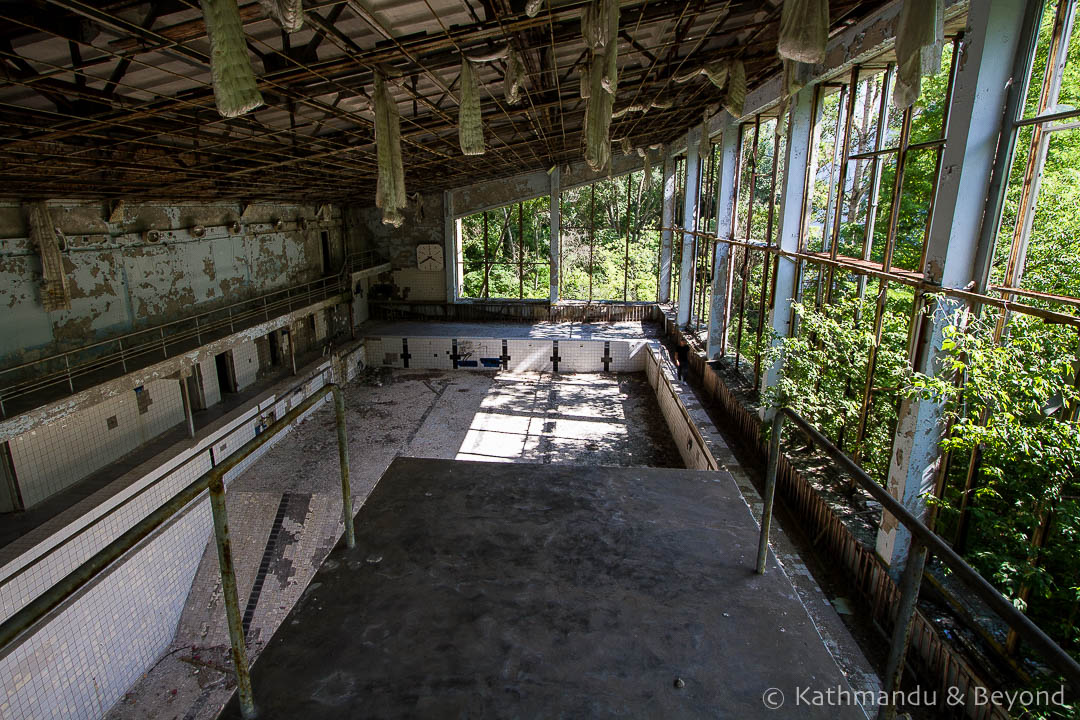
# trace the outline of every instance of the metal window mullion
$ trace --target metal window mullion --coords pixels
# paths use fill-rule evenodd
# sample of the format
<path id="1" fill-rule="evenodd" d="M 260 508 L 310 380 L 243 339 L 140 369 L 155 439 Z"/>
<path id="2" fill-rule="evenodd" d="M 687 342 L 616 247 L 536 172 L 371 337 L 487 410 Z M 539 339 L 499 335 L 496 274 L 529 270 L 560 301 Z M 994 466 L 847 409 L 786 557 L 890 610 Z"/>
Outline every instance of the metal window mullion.
<path id="1" fill-rule="evenodd" d="M 1020 286 L 1038 198 L 1041 177 L 1047 156 L 1050 134 L 1043 123 L 1033 125 L 1021 197 L 1018 203 L 1018 214 L 1003 284 L 1007 286 Z M 1057 106 L 1063 73 L 1067 60 L 1068 47 L 1074 21 L 1076 3 L 1063 0 L 1058 5 L 1051 45 L 1047 58 L 1042 89 L 1037 113 L 1042 114 Z M 1000 338 L 1009 313 L 1004 310 L 999 317 L 995 335 Z"/>
<path id="2" fill-rule="evenodd" d="M 631 181 L 633 173 L 628 173 L 626 187 L 626 209 L 624 217 L 625 227 L 625 241 L 624 264 L 623 270 L 624 278 L 623 303 L 627 302 L 628 296 L 629 262 L 630 231 L 631 225 L 630 219 L 631 207 Z"/>
<path id="3" fill-rule="evenodd" d="M 736 246 L 732 242 L 738 229 L 738 200 L 742 182 L 742 166 L 743 162 L 742 149 L 744 138 L 745 124 L 740 124 L 737 130 L 738 136 L 734 161 L 732 199 L 728 226 L 731 231 L 731 237 L 717 239 L 729 242 L 729 250 L 726 256 L 727 267 L 726 271 L 728 288 L 726 297 L 731 298 L 732 292 L 730 285 L 734 280 L 735 254 Z M 733 304 L 729 300 L 723 304 L 725 316 L 722 325 L 725 329 L 722 334 L 720 352 L 721 356 L 726 355 L 728 332 L 730 325 Z M 720 199 L 717 193 L 717 206 L 718 212 L 720 207 Z"/>
<path id="4" fill-rule="evenodd" d="M 774 128 L 773 159 L 770 177 L 770 190 L 765 242 L 767 247 L 772 246 L 775 215 L 775 204 L 777 179 L 779 164 L 779 155 L 781 135 Z M 759 303 L 759 312 L 757 320 L 756 339 L 759 348 L 762 339 L 767 298 L 770 294 L 770 270 L 774 262 L 778 262 L 778 256 L 771 256 L 766 252 L 762 253 L 762 278 Z M 760 352 L 755 352 L 754 363 L 754 387 L 759 387 L 761 362 Z M 780 122 L 779 117 L 776 122 Z"/>
<path id="5" fill-rule="evenodd" d="M 736 340 L 735 366 L 737 371 L 741 360 L 741 342 L 744 323 L 746 289 L 748 282 L 748 272 L 747 268 L 750 257 L 750 247 L 744 247 L 740 275 L 740 294 Z M 746 230 L 746 238 L 748 242 L 752 235 L 752 224 L 754 192 L 756 188 L 757 168 L 757 146 L 760 128 L 760 115 L 756 115 L 754 125 L 754 131 L 752 143 L 750 180 L 749 185 Z"/>
<path id="6" fill-rule="evenodd" d="M 876 153 L 871 160 L 872 164 L 866 223 L 861 257 L 865 261 L 871 260 L 873 240 L 880 203 L 881 170 L 882 156 Z M 894 72 L 894 66 L 890 62 L 882 78 L 877 121 L 877 131 L 875 139 L 875 151 L 881 150 L 887 124 L 888 112 L 888 95 Z M 901 174 L 900 164 L 905 155 L 906 148 L 902 131 L 899 153 L 897 159 L 897 175 Z M 894 183 L 891 201 L 891 209 L 897 206 L 901 187 Z M 865 278 L 859 278 L 859 293 L 860 300 L 865 296 Z M 909 108 L 905 113 L 905 120 L 910 112 Z"/>
<path id="7" fill-rule="evenodd" d="M 946 90 L 941 123 L 941 137 L 935 151 L 935 166 L 933 171 L 930 198 L 919 261 L 916 267 L 921 269 L 924 267 L 931 224 L 936 206 L 937 187 L 939 182 L 944 145 L 947 138 L 947 130 L 950 118 L 950 111 L 960 55 L 963 32 L 953 38 L 952 49 L 952 56 Z M 929 146 L 929 143 L 910 144 L 906 147 L 909 151 Z M 921 294 L 922 290 L 916 290 L 916 294 Z M 888 271 L 891 265 L 883 268 Z"/>
<path id="8" fill-rule="evenodd" d="M 687 187 L 686 192 L 687 196 L 692 190 L 695 195 L 695 202 L 696 210 L 693 217 L 693 227 L 689 228 L 692 246 L 691 251 L 692 265 L 689 277 L 690 287 L 688 295 L 690 302 L 690 311 L 687 324 L 694 326 L 694 299 L 697 279 L 696 274 L 698 266 L 698 258 L 699 248 L 697 240 L 697 223 L 700 217 L 701 205 L 700 201 L 703 181 L 702 172 L 704 165 L 703 161 L 698 151 L 696 179 L 696 186 L 692 189 Z M 689 151 L 687 161 L 687 177 L 689 177 Z M 706 132 L 707 128 L 703 125 L 702 132 Z"/>
<path id="9" fill-rule="evenodd" d="M 491 266 L 489 244 L 489 226 L 488 211 L 483 212 L 483 230 L 484 252 L 483 265 L 484 263 L 482 290 L 482 298 L 487 299 L 489 295 L 489 278 Z"/>
<path id="10" fill-rule="evenodd" d="M 595 182 L 590 187 L 590 203 L 589 226 L 588 230 L 589 234 L 589 252 L 588 291 L 587 302 L 592 303 L 593 286 L 594 258 L 595 228 Z"/>
<path id="11" fill-rule="evenodd" d="M 710 286 L 708 269 L 710 262 L 712 239 L 706 235 L 704 243 L 697 246 L 697 252 L 695 256 L 695 275 L 698 285 L 698 307 L 696 315 L 699 324 L 705 324 L 706 300 Z M 706 213 L 709 206 L 707 199 L 712 196 L 716 178 L 715 147 L 712 141 L 708 142 L 709 154 L 707 167 L 698 201 L 698 215 L 699 219 L 697 225 L 704 232 L 710 232 Z M 707 132 L 707 126 L 702 132 Z"/>
<path id="12" fill-rule="evenodd" d="M 519 292 L 519 299 L 523 299 L 524 279 L 524 243 L 523 220 L 523 202 L 517 203 L 518 215 L 518 227 L 519 231 L 518 244 Z"/>
<path id="13" fill-rule="evenodd" d="M 1019 286 L 1022 275 L 1039 187 L 1039 181 L 1047 153 L 1049 136 L 1041 122 L 1033 126 L 1016 218 L 1004 280 L 1006 286 Z M 1040 115 L 1056 105 L 1060 89 L 1061 73 L 1067 59 L 1067 49 L 1075 12 L 1075 2 L 1063 0 L 1059 2 L 1044 74 L 1039 103 L 1036 114 Z M 974 489 L 975 476 L 981 463 L 979 447 L 975 447 L 969 460 L 965 478 L 954 541 L 961 553 L 965 547 L 970 515 L 970 504 Z M 999 341 L 1007 324 L 1009 313 L 1007 306 L 1000 309 L 994 332 L 994 340 Z M 985 409 L 978 419 L 979 425 L 985 425 L 990 415 Z M 1037 40 L 1031 49 L 1028 62 L 1030 69 L 1037 47 Z M 1015 146 L 1018 133 L 1014 123 L 1011 148 Z M 1028 89 L 1025 84 L 1025 92 L 1019 99 L 1021 109 Z M 1008 301 L 1012 294 L 1003 293 L 1003 299 Z M 1030 82 L 1030 70 L 1025 75 L 1026 83 Z"/>
<path id="14" fill-rule="evenodd" d="M 839 183 L 838 178 L 843 153 L 842 132 L 843 122 L 851 93 L 848 85 L 840 85 L 837 115 L 833 131 L 833 147 L 829 177 L 830 182 L 822 231 L 822 252 L 831 254 L 833 227 L 835 216 L 833 208 L 833 202 L 839 203 L 842 193 L 838 191 Z M 815 308 L 820 309 L 824 301 L 824 284 L 827 278 L 831 278 L 831 269 L 827 272 L 823 269 L 818 275 L 816 284 L 815 301 Z M 822 95 L 822 106 L 824 102 L 824 95 Z"/>
<path id="15" fill-rule="evenodd" d="M 845 110 L 845 117 L 837 194 L 834 225 L 832 229 L 832 241 L 830 251 L 830 257 L 833 261 L 837 258 L 840 234 L 840 227 L 844 204 L 843 199 L 848 172 L 850 138 L 854 120 L 855 90 L 858 80 L 860 66 L 856 65 L 852 68 L 849 86 L 848 101 Z M 830 266 L 828 274 L 826 293 L 826 302 L 832 302 L 834 291 L 834 267 Z"/>

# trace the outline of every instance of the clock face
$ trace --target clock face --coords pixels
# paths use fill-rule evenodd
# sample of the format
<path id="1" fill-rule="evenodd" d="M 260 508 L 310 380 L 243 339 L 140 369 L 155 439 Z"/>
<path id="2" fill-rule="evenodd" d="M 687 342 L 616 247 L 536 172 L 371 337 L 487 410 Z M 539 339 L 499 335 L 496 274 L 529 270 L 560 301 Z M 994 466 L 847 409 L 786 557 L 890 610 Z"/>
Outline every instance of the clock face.
<path id="1" fill-rule="evenodd" d="M 439 244 L 421 244 L 417 246 L 417 266 L 420 271 L 438 271 L 443 269 L 443 247 Z"/>

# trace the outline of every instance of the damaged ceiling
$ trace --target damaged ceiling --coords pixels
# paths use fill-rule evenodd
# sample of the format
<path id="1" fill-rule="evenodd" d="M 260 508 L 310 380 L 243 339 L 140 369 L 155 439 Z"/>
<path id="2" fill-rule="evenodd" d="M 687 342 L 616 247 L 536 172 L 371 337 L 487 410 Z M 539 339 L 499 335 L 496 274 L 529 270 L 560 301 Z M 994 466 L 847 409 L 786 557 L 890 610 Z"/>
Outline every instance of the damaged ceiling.
<path id="1" fill-rule="evenodd" d="M 210 49 L 199 1 L 95 2 L 88 0 L 1 0 L 0 9 L 0 195 L 24 199 L 56 197 L 331 201 L 373 203 L 376 172 L 372 96 L 374 71 L 382 72 L 398 105 L 407 191 L 444 189 L 581 160 L 584 106 L 579 83 L 588 58 L 579 18 L 588 3 L 577 0 L 544 2 L 535 18 L 525 13 L 525 0 L 337 0 L 305 3 L 306 19 L 300 31 L 286 34 L 258 2 L 240 1 L 240 17 L 264 105 L 240 117 L 225 119 L 216 111 L 209 64 Z M 751 89 L 780 68 L 776 47 L 781 2 L 674 0 L 622 2 L 618 36 L 618 82 L 611 136 L 616 154 L 626 138 L 633 149 L 673 140 L 720 102 L 723 93 L 702 76 L 679 84 L 672 79 L 716 60 L 743 60 Z M 459 147 L 457 119 L 461 57 L 489 55 L 508 43 L 522 55 L 526 78 L 519 102 L 508 104 L 503 92 L 504 59 L 476 64 L 487 152 L 465 157 Z M 830 3 L 832 33 L 858 21 L 885 3 L 835 0 Z"/>

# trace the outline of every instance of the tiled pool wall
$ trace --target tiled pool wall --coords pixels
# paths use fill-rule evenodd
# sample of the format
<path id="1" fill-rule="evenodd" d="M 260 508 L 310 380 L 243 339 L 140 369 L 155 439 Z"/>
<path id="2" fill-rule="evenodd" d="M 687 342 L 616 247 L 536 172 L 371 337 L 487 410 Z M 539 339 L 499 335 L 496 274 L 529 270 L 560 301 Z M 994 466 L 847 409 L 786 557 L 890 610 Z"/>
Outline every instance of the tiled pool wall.
<path id="1" fill-rule="evenodd" d="M 158 658 L 173 638 L 196 571 L 212 532 L 209 500 L 203 495 L 62 605 L 31 634 L 9 646 L 0 658 L 0 719 L 100 718 Z M 131 471 L 142 475 L 104 501 L 89 504 L 76 518 L 44 527 L 7 547 L 0 559 L 0 620 L 5 620 L 191 482 L 240 447 L 269 424 L 330 382 L 352 380 L 363 361 L 363 344 L 319 364 L 304 381 L 283 392 L 272 389 L 255 398 L 245 408 L 232 411 L 216 428 L 165 462 L 145 464 Z M 225 475 L 226 484 L 239 475 L 288 433 L 287 428 Z M 298 422 L 324 405 L 316 403 Z"/>
<path id="2" fill-rule="evenodd" d="M 382 336 L 365 338 L 366 356 L 370 364 L 401 369 L 460 370 L 504 370 L 515 373 L 528 372 L 590 373 L 605 372 L 645 372 L 686 467 L 701 470 L 716 470 L 732 459 L 726 444 L 688 386 L 674 379 L 674 368 L 664 346 L 657 340 L 637 339 L 585 340 L 571 339 Z"/>
<path id="3" fill-rule="evenodd" d="M 517 338 L 445 337 L 416 337 L 382 336 L 365 338 L 366 354 L 369 362 L 375 365 L 406 369 L 461 370 L 506 370 L 512 372 L 644 372 L 649 340 L 597 340 Z"/>
<path id="4" fill-rule="evenodd" d="M 257 432 L 271 410 L 276 418 L 324 384 L 331 374 L 350 381 L 363 363 L 410 369 L 466 370 L 503 369 L 512 372 L 645 372 L 686 467 L 701 470 L 720 469 L 729 451 L 686 385 L 675 380 L 672 363 L 661 343 L 655 340 L 600 340 L 495 338 L 389 337 L 368 338 L 345 357 L 322 363 L 310 379 L 287 396 L 270 393 L 188 449 L 131 484 L 112 499 L 3 562 L 0 573 L 0 617 L 7 617 L 136 522 L 174 492 L 209 467 L 211 447 L 218 460 Z M 0 718 L 100 717 L 156 659 L 171 640 L 211 528 L 208 505 L 203 498 L 60 608 L 43 627 L 0 658 Z M 157 486 L 115 513 L 109 512 L 150 484 Z M 230 479 L 256 460 L 253 456 L 228 475 Z M 29 572 L 19 570 L 33 564 Z"/>

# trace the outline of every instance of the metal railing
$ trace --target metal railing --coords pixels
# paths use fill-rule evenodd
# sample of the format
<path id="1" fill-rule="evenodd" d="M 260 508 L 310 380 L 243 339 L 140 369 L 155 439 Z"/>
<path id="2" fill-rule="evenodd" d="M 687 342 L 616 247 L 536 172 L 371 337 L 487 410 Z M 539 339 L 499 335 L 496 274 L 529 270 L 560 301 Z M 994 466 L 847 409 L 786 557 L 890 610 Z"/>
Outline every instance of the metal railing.
<path id="1" fill-rule="evenodd" d="M 74 394 L 77 379 L 112 368 L 126 373 L 158 358 L 163 360 L 203 344 L 205 338 L 216 338 L 287 313 L 294 310 L 348 291 L 348 284 L 338 275 L 279 290 L 184 318 L 86 345 L 0 370 L 0 417 L 6 417 L 5 402 L 57 385 L 67 384 L 69 393 Z"/>
<path id="2" fill-rule="evenodd" d="M 898 710 L 893 702 L 895 691 L 899 689 L 927 555 L 932 552 L 978 597 L 1006 624 L 1022 638 L 1065 678 L 1075 692 L 1080 693 L 1080 664 L 974 569 L 939 536 L 916 517 L 901 503 L 810 423 L 791 409 L 781 408 L 774 411 L 770 432 L 763 508 L 756 567 L 757 574 L 762 574 L 765 568 L 776 487 L 784 419 L 788 419 L 846 471 L 855 482 L 911 533 L 911 541 L 900 585 L 900 600 L 891 639 L 884 678 L 884 691 L 889 702 L 880 706 L 877 720 L 893 720 Z"/>
<path id="3" fill-rule="evenodd" d="M 387 262 L 384 258 L 375 251 L 371 250 L 357 252 L 348 254 L 342 267 L 340 274 L 343 279 L 351 273 L 376 267 Z"/>
<path id="4" fill-rule="evenodd" d="M 330 297 L 350 291 L 349 274 L 377 266 L 385 262 L 374 250 L 348 254 L 338 273 L 306 283 L 274 291 L 177 320 L 130 332 L 110 339 L 84 345 L 0 370 L 0 417 L 6 417 L 5 402 L 57 385 L 67 385 L 70 395 L 75 393 L 75 381 L 82 377 L 118 366 L 122 374 L 139 367 L 141 361 L 168 358 L 187 350 L 203 344 L 203 338 L 214 338 L 227 331 L 232 333 Z"/>
<path id="5" fill-rule="evenodd" d="M 334 397 L 342 494 L 342 511 L 347 547 L 355 547 L 355 533 L 352 522 L 352 502 L 343 392 L 337 384 L 329 384 L 322 387 L 228 457 L 181 490 L 119 537 L 0 624 L 0 657 L 15 642 L 35 632 L 35 625 L 91 581 L 100 573 L 201 496 L 204 491 L 209 491 L 229 631 L 241 710 L 244 718 L 255 718 L 255 710 L 233 560 L 225 499 L 224 479 L 226 474 L 331 393 Z"/>

